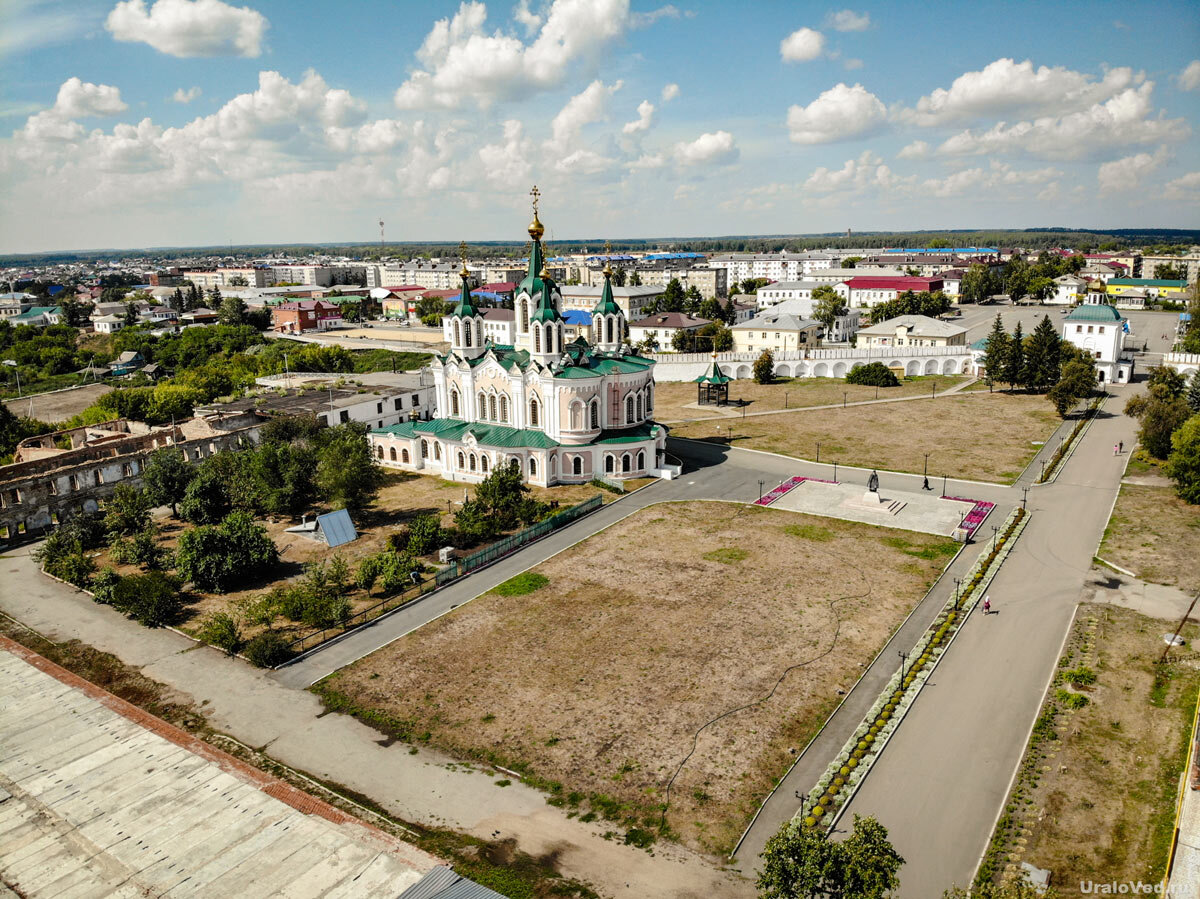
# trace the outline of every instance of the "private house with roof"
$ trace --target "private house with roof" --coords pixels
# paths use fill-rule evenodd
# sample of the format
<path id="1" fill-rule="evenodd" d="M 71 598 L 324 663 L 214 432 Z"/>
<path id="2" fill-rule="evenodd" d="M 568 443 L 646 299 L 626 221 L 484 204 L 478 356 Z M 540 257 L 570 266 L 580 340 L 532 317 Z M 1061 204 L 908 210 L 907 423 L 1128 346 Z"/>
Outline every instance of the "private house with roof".
<path id="1" fill-rule="evenodd" d="M 858 347 L 866 348 L 929 346 L 933 347 L 966 346 L 966 328 L 923 315 L 902 315 L 858 331 Z"/>
<path id="2" fill-rule="evenodd" d="M 1124 344 L 1128 323 L 1117 309 L 1107 304 L 1083 304 L 1073 309 L 1063 322 L 1063 338 L 1094 356 L 1099 383 L 1128 383 L 1133 373 L 1133 358 L 1124 355 Z"/>
<path id="3" fill-rule="evenodd" d="M 651 338 L 655 340 L 660 351 L 671 351 L 675 335 L 680 331 L 696 331 L 711 323 L 711 320 L 692 316 L 681 312 L 662 312 L 653 314 L 629 325 L 630 342 L 637 344 Z"/>
<path id="4" fill-rule="evenodd" d="M 634 478 L 657 474 L 665 445 L 666 429 L 654 423 L 654 361 L 632 354 L 626 341 L 626 315 L 613 298 L 610 270 L 591 313 L 592 343 L 582 338 L 567 342 L 561 288 L 547 273 L 541 240 L 545 228 L 538 219 L 535 192 L 534 217 L 528 229 L 532 241 L 527 273 L 517 286 L 515 300 L 515 342 L 501 345 L 486 338 L 485 311 L 476 306 L 464 258 L 458 302 L 448 317 L 450 351 L 432 361 L 438 417 L 425 422 L 406 422 L 373 430 L 367 435 L 379 465 L 435 473 L 453 481 L 480 482 L 500 465 L 518 464 L 527 482 L 546 486 L 561 483 L 584 483 L 597 477 Z"/>

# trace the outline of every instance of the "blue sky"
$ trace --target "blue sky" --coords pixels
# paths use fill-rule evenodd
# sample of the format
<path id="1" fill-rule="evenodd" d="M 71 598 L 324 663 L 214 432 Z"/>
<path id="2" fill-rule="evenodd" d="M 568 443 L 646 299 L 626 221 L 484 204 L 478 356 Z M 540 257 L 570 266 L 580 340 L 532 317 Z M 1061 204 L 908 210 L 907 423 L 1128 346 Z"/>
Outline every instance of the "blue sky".
<path id="1" fill-rule="evenodd" d="M 0 45 L 6 72 L 0 95 L 0 253 L 71 248 L 374 239 L 381 216 L 393 240 L 522 239 L 530 184 L 543 189 L 543 217 L 554 238 L 680 236 L 916 228 L 1200 226 L 1200 20 L 1193 3 L 828 4 L 530 0 L 500 3 L 296 2 L 197 0 L 9 0 L 0 7 Z"/>

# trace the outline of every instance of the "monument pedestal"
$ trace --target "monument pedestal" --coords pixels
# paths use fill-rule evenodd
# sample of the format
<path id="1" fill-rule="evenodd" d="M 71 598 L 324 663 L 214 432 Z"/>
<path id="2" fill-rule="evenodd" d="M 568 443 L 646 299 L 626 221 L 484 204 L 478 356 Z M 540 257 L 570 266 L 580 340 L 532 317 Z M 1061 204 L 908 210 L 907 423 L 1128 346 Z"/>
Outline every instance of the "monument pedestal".
<path id="1" fill-rule="evenodd" d="M 871 506 L 876 506 L 881 505 L 885 502 L 878 492 L 868 490 L 863 496 L 861 502 L 866 505 Z"/>

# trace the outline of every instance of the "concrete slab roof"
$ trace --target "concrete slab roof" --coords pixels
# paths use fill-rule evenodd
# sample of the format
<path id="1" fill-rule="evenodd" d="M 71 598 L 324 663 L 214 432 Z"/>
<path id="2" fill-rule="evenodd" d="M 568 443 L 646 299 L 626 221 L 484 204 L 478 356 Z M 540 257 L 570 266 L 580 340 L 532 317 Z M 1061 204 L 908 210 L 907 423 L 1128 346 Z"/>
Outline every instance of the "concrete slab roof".
<path id="1" fill-rule="evenodd" d="M 26 897 L 73 895 L 146 896 L 178 891 L 196 895 L 397 897 L 440 864 L 436 858 L 236 759 L 84 681 L 12 641 L 0 637 L 0 866 L 6 882 Z"/>

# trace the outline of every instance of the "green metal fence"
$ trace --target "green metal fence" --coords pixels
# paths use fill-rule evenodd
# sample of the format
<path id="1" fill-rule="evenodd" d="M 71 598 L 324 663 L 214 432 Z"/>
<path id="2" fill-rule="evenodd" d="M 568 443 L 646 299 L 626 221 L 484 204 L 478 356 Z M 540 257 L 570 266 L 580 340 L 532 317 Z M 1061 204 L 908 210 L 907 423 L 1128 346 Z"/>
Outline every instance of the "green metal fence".
<path id="1" fill-rule="evenodd" d="M 436 575 L 436 583 L 440 586 L 469 572 L 492 562 L 535 540 L 569 524 L 580 517 L 600 507 L 603 503 L 603 496 L 598 494 L 585 501 L 555 514 L 521 531 L 500 540 L 480 550 L 452 561 Z"/>

